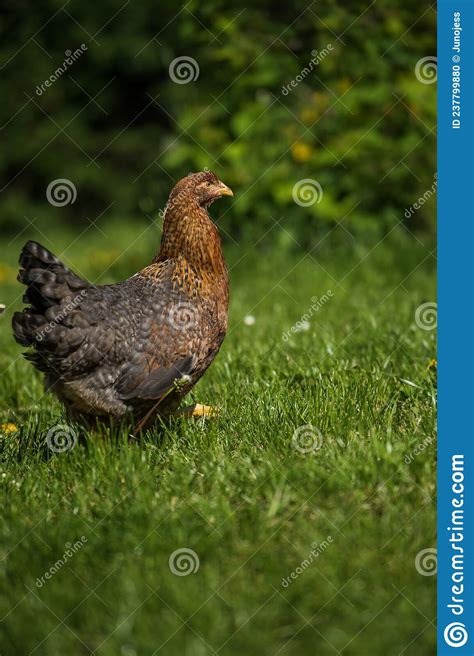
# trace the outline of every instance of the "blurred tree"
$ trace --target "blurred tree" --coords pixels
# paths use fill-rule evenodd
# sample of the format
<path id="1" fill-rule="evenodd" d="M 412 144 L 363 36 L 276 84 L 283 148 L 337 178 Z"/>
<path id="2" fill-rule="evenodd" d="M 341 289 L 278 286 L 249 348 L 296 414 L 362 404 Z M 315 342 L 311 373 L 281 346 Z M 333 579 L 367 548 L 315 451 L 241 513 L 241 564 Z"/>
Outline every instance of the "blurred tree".
<path id="1" fill-rule="evenodd" d="M 435 11 L 411 0 L 367 4 L 366 0 L 280 3 L 262 0 L 246 8 L 231 0 L 190 1 L 180 5 L 170 1 L 105 0 L 99 3 L 47 0 L 31 3 L 21 0 L 4 4 L 1 15 L 2 38 L 0 48 L 3 84 L 0 120 L 3 135 L 0 162 L 3 229 L 14 232 L 27 221 L 65 221 L 88 222 L 109 214 L 125 218 L 143 213 L 153 218 L 163 206 L 173 181 L 193 170 L 210 167 L 235 189 L 236 199 L 226 219 L 226 230 L 237 236 L 266 237 L 310 247 L 332 227 L 344 234 L 383 234 L 402 221 L 412 230 L 434 231 L 435 201 L 427 202 L 407 220 L 405 213 L 432 185 L 435 172 L 435 83 L 416 77 L 416 62 L 435 53 Z M 45 198 L 48 184 L 59 177 L 72 181 L 77 191 L 77 200 L 66 207 L 52 207 Z M 293 200 L 294 185 L 303 179 L 315 180 L 322 188 L 316 202 L 299 204 Z"/>

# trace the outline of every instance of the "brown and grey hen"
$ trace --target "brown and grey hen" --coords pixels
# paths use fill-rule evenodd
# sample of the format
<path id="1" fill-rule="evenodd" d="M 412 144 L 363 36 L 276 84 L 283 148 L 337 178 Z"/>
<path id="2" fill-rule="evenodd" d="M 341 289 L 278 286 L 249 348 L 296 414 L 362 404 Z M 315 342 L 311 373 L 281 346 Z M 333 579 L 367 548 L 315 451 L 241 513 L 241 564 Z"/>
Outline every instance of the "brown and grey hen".
<path id="1" fill-rule="evenodd" d="M 166 416 L 172 413 L 213 361 L 226 334 L 228 302 L 228 276 L 217 228 L 206 210 L 217 197 L 234 194 L 212 172 L 201 172 L 189 175 L 178 182 L 170 194 L 165 211 L 160 251 L 151 264 L 125 281 L 116 284 L 100 286 L 90 284 L 73 273 L 54 255 L 38 243 L 29 240 L 21 252 L 19 280 L 27 287 L 24 299 L 28 306 L 13 316 L 13 334 L 19 343 L 35 349 L 24 355 L 45 375 L 46 389 L 54 392 L 64 404 L 71 419 L 95 423 L 98 418 L 116 421 L 130 417 L 137 421 L 139 428 L 149 424 L 156 415 Z"/>

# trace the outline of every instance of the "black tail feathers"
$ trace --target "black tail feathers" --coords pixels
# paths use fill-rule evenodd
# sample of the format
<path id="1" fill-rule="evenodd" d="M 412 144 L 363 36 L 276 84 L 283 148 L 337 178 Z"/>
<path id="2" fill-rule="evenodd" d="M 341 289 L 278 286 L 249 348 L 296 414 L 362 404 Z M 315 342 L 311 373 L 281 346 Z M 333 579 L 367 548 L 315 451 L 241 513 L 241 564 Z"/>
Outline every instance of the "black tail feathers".
<path id="1" fill-rule="evenodd" d="M 13 317 L 12 325 L 15 339 L 24 346 L 33 345 L 37 346 L 43 341 L 45 346 L 52 331 L 45 331 L 46 327 L 59 311 L 62 302 L 69 302 L 90 286 L 87 282 L 83 280 L 70 271 L 54 254 L 35 241 L 28 241 L 23 248 L 19 259 L 20 269 L 17 280 L 27 286 L 23 301 L 30 305 L 22 312 L 16 312 Z"/>

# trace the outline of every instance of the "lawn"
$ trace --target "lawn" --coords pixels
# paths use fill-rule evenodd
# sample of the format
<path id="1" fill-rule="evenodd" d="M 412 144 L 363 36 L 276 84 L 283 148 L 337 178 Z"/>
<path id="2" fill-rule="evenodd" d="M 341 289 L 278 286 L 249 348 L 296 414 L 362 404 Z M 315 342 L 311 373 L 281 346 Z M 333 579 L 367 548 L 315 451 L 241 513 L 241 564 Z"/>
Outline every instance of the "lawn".
<path id="1" fill-rule="evenodd" d="M 181 419 L 169 427 L 148 432 L 141 440 L 129 440 L 126 434 L 92 437 L 59 454 L 52 452 L 45 441 L 49 430 L 65 420 L 57 400 L 43 393 L 41 378 L 22 357 L 9 329 L 12 310 L 20 307 L 21 287 L 15 282 L 17 253 L 26 238 L 36 238 L 60 254 L 73 269 L 95 281 L 112 282 L 126 277 L 148 262 L 159 238 L 154 228 L 127 223 L 85 231 L 56 232 L 52 226 L 45 237 L 28 230 L 11 244 L 3 244 L 0 269 L 6 312 L 0 317 L 1 337 L 0 420 L 19 429 L 2 434 L 1 501 L 4 520 L 1 529 L 1 641 L 3 654 L 134 656 L 151 655 L 292 656 L 433 655 L 435 648 L 435 580 L 422 552 L 435 546 L 435 331 L 418 326 L 415 315 L 420 304 L 435 301 L 435 262 L 432 243 L 396 228 L 382 243 L 377 237 L 363 246 L 337 229 L 306 255 L 297 246 L 276 248 L 271 234 L 256 247 L 225 245 L 231 273 L 230 328 L 218 358 L 190 396 L 197 401 L 221 406 L 220 417 L 205 422 Z"/>

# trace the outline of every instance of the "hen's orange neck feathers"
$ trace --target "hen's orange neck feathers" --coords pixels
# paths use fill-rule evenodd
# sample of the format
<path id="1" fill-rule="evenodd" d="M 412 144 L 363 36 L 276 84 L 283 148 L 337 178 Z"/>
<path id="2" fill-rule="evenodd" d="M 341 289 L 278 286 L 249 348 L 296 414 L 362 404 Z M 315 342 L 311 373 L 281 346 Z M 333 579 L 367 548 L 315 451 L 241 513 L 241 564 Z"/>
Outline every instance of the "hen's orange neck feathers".
<path id="1" fill-rule="evenodd" d="M 196 190 L 196 179 L 205 178 L 206 173 L 190 176 L 180 181 L 171 192 L 165 211 L 160 251 L 154 260 L 155 265 L 170 259 L 190 266 L 198 276 L 211 285 L 222 283 L 227 287 L 227 271 L 222 251 L 218 229 L 211 219 Z"/>
<path id="2" fill-rule="evenodd" d="M 157 260 L 161 261 L 166 259 L 183 257 L 199 270 L 218 274 L 222 271 L 223 257 L 220 238 L 217 228 L 210 218 L 206 210 L 197 203 L 189 202 L 184 199 L 179 203 L 168 208 L 165 213 L 161 245 Z"/>

